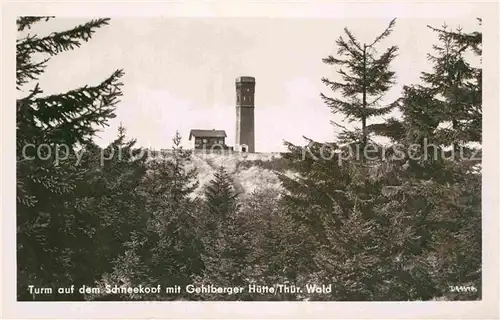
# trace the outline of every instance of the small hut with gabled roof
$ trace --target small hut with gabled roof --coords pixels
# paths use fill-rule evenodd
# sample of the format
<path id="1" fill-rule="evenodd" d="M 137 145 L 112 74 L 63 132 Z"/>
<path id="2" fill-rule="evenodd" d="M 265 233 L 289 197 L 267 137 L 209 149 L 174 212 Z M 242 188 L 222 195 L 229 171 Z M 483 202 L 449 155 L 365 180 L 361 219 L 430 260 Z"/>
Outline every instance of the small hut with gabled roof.
<path id="1" fill-rule="evenodd" d="M 199 129 L 191 129 L 189 136 L 189 141 L 194 140 L 194 149 L 205 149 L 203 150 L 212 149 L 226 150 L 233 149 L 226 145 L 225 140 L 227 136 L 226 132 L 223 130 L 219 130 L 211 129 L 213 130 Z"/>

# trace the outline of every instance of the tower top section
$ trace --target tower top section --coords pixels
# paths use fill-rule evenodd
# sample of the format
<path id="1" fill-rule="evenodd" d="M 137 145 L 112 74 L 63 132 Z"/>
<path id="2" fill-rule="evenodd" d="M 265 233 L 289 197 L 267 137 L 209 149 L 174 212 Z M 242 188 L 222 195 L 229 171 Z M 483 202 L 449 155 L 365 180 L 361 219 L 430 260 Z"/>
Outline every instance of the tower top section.
<path id="1" fill-rule="evenodd" d="M 246 76 L 239 76 L 241 77 L 237 77 L 235 82 L 238 83 L 255 83 L 255 79 L 254 77 Z"/>

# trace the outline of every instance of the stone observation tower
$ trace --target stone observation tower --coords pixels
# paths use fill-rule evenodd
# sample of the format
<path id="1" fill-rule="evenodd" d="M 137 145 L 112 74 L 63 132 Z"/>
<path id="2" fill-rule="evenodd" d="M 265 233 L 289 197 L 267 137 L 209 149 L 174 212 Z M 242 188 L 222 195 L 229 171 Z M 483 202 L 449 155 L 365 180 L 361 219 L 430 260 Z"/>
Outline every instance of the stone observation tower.
<path id="1" fill-rule="evenodd" d="M 254 120 L 254 104 L 255 82 L 255 78 L 253 77 L 244 76 L 236 78 L 236 134 L 235 147 L 238 151 L 255 153 Z"/>

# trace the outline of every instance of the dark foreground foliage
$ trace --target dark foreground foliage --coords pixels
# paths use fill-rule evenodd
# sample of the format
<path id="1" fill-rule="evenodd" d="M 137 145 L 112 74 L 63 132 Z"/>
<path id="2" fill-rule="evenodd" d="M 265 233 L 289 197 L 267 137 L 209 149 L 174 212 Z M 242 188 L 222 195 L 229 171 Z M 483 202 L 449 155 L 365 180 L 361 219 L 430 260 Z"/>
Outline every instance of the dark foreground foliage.
<path id="1" fill-rule="evenodd" d="M 121 126 L 116 140 L 104 149 L 91 142 L 96 130 L 113 117 L 121 95 L 122 70 L 110 70 L 110 76 L 103 81 L 64 93 L 46 96 L 36 82 L 51 57 L 77 48 L 92 37 L 95 31 L 109 23 L 109 19 L 96 19 L 70 30 L 45 36 L 25 35 L 17 41 L 17 87 L 25 96 L 17 100 L 17 300 L 313 300 L 472 300 L 481 298 L 481 185 L 480 162 L 457 156 L 459 149 L 467 156 L 476 153 L 470 142 L 481 143 L 481 68 L 466 60 L 466 52 L 481 56 L 481 33 L 432 28 L 441 42 L 429 56 L 434 70 L 422 74 L 422 84 L 406 84 L 398 100 L 382 106 L 380 98 L 394 85 L 395 74 L 389 67 L 399 48 L 391 46 L 377 54 L 375 50 L 393 31 L 395 20 L 372 42 L 362 45 L 348 29 L 337 41 L 338 55 L 324 58 L 326 64 L 337 66 L 343 83 L 322 79 L 334 96 L 321 94 L 328 107 L 362 127 L 358 130 L 344 130 L 336 143 L 309 142 L 306 146 L 287 145 L 289 150 L 282 158 L 258 162 L 241 162 L 241 166 L 257 165 L 275 171 L 282 183 L 282 190 L 260 188 L 249 194 L 239 194 L 231 175 L 221 166 L 200 198 L 192 193 L 198 186 L 198 172 L 187 168 L 192 154 L 182 148 L 179 133 L 173 138 L 173 153 L 168 159 L 149 161 Z M 382 148 L 371 139 L 377 134 L 390 138 L 392 145 L 383 157 L 345 158 L 346 148 Z M 191 284 L 196 286 L 245 287 L 242 293 L 187 293 L 185 287 Z M 106 287 L 155 287 L 159 285 L 165 290 L 157 293 L 106 293 Z M 19 34 L 51 18 L 23 17 L 18 19 Z M 57 293 L 55 289 L 72 286 L 100 288 L 100 292 Z M 401 112 L 402 118 L 369 124 L 371 118 L 389 113 L 395 108 Z M 29 293 L 28 286 L 54 288 L 53 294 Z M 64 161 L 56 157 L 61 145 L 68 146 L 69 156 Z M 48 146 L 40 158 L 28 144 Z M 286 285 L 289 290 L 272 293 L 265 286 Z M 416 146 L 418 157 L 394 149 L 406 150 Z M 468 286 L 467 292 L 454 291 L 450 286 Z M 320 294 L 310 287 L 314 285 L 326 287 Z M 165 286 L 183 290 L 166 292 Z"/>

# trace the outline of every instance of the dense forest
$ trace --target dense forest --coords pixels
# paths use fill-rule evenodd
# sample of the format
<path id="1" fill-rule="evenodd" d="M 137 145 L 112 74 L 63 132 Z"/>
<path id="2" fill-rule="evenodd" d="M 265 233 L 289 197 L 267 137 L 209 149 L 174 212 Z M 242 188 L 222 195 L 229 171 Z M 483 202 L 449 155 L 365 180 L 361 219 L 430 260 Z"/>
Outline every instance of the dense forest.
<path id="1" fill-rule="evenodd" d="M 429 49 L 428 60 L 433 69 L 421 73 L 420 83 L 405 84 L 397 101 L 384 102 L 383 96 L 397 83 L 391 64 L 398 54 L 398 47 L 382 45 L 396 27 L 396 19 L 371 42 L 362 44 L 348 28 L 336 41 L 337 51 L 323 60 L 342 81 L 322 79 L 326 89 L 321 95 L 327 108 L 343 116 L 355 129 L 342 124 L 331 123 L 344 131 L 329 142 L 305 140 L 303 145 L 286 144 L 288 151 L 278 160 L 264 164 L 280 178 L 281 189 L 260 188 L 243 196 L 235 187 L 228 169 L 220 166 L 199 197 L 192 194 L 199 184 L 197 169 L 187 166 L 193 154 L 181 146 L 181 135 L 173 136 L 171 157 L 150 161 L 122 126 L 110 145 L 102 149 L 93 140 L 96 130 L 105 126 L 120 106 L 123 70 L 117 70 L 101 82 L 58 94 L 45 95 L 37 82 L 53 55 L 67 54 L 92 40 L 93 33 L 111 23 L 110 19 L 95 19 L 69 30 L 44 36 L 28 35 L 17 39 L 17 90 L 27 93 L 17 101 L 17 300 L 329 300 L 340 301 L 481 300 L 481 188 L 480 151 L 482 132 L 482 67 L 472 62 L 481 58 L 482 32 L 430 26 L 439 44 Z M 190 284 L 197 286 L 237 287 L 287 285 L 304 289 L 270 293 L 244 291 L 238 294 L 177 292 L 108 292 L 104 289 L 88 292 L 58 293 L 57 288 L 77 287 L 185 287 Z M 19 33 L 53 17 L 21 17 L 16 21 Z M 330 285 L 329 290 L 320 293 L 306 292 L 305 287 Z M 402 116 L 377 123 L 372 121 L 397 110 Z M 30 288 L 54 288 L 53 293 L 35 294 Z M 390 143 L 378 143 L 376 137 L 385 137 Z M 284 174 L 283 166 L 294 175 Z M 28 144 L 45 148 L 27 148 Z"/>

